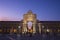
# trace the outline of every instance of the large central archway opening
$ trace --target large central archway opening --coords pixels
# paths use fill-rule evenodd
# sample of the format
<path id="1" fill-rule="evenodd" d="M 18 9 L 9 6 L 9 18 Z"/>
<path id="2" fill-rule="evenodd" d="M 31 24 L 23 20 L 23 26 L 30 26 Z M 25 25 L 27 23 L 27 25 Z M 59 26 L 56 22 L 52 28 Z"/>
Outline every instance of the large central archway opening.
<path id="1" fill-rule="evenodd" d="M 32 27 L 32 22 L 30 20 L 28 23 L 28 29 L 31 29 Z"/>
<path id="2" fill-rule="evenodd" d="M 32 28 L 33 24 L 30 20 L 28 23 L 28 27 L 26 28 L 28 28 L 28 32 L 32 33 Z"/>

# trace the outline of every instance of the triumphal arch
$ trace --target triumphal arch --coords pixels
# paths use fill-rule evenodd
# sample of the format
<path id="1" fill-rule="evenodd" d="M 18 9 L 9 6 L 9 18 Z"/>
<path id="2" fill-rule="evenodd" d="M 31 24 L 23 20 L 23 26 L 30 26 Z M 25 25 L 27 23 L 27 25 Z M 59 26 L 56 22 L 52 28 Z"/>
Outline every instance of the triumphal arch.
<path id="1" fill-rule="evenodd" d="M 36 14 L 35 14 L 30 10 L 25 14 L 23 16 L 23 24 L 22 29 L 22 33 L 27 33 L 28 32 L 32 33 L 36 33 L 36 29 L 37 21 Z"/>

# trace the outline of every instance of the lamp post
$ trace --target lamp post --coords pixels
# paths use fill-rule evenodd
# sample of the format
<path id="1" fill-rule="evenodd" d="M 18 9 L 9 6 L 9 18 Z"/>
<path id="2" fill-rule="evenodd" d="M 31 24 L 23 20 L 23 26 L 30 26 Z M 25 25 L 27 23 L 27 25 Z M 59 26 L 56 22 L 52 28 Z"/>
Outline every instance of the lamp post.
<path id="1" fill-rule="evenodd" d="M 21 26 L 18 26 L 18 29 L 17 40 L 20 40 L 20 30 Z"/>
<path id="2" fill-rule="evenodd" d="M 18 33 L 20 33 L 20 30 L 21 26 L 18 26 Z"/>

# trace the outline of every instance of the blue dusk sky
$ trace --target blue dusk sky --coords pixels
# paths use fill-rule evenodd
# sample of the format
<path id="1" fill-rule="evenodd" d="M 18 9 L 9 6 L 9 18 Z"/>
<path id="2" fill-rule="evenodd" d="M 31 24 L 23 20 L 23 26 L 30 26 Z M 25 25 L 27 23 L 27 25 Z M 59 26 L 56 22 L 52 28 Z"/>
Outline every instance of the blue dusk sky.
<path id="1" fill-rule="evenodd" d="M 23 19 L 23 14 L 26 14 L 29 10 L 33 10 L 31 11 L 35 14 L 37 14 L 37 19 L 41 20 L 42 21 L 60 21 L 60 0 L 0 0 L 0 21 L 19 21 Z"/>

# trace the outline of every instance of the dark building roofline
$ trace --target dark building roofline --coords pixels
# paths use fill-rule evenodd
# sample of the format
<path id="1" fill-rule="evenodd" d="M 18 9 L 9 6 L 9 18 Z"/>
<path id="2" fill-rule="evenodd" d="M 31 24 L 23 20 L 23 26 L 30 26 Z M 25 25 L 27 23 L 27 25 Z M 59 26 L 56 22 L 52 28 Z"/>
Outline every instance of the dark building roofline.
<path id="1" fill-rule="evenodd" d="M 37 20 L 38 23 L 60 23 L 60 21 L 39 21 Z M 10 23 L 22 23 L 22 21 L 0 21 L 1 24 L 1 22 Z"/>

